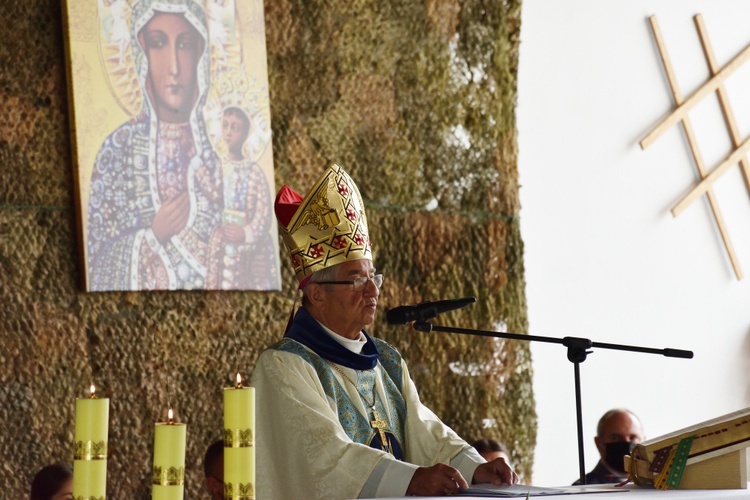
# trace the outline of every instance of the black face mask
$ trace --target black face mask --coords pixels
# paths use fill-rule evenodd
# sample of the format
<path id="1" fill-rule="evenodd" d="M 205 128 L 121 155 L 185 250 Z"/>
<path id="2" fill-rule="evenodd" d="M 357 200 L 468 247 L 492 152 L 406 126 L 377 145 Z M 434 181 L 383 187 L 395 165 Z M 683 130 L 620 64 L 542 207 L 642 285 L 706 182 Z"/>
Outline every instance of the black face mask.
<path id="1" fill-rule="evenodd" d="M 615 442 L 605 444 L 605 455 L 604 459 L 611 468 L 624 473 L 624 456 L 630 454 L 637 444 L 628 442 Z"/>

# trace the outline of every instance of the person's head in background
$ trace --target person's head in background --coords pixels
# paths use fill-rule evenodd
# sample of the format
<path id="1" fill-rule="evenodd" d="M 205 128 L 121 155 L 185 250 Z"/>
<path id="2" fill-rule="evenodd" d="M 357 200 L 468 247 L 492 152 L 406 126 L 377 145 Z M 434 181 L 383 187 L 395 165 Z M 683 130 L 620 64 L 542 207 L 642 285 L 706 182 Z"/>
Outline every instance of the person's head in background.
<path id="1" fill-rule="evenodd" d="M 475 441 L 472 445 L 479 453 L 488 462 L 500 457 L 505 459 L 506 463 L 510 464 L 510 454 L 506 446 L 499 441 L 493 438 L 485 438 Z"/>
<path id="2" fill-rule="evenodd" d="M 224 444 L 223 440 L 217 440 L 208 447 L 204 459 L 204 466 L 205 482 L 206 488 L 209 492 L 212 500 L 224 500 L 224 485 L 223 481 L 224 473 Z"/>
<path id="3" fill-rule="evenodd" d="M 71 468 L 65 464 L 56 463 L 43 468 L 36 474 L 31 483 L 30 500 L 73 500 L 73 473 Z"/>
<path id="4" fill-rule="evenodd" d="M 599 420 L 595 439 L 595 443 L 600 454 L 602 461 L 608 468 L 621 474 L 626 474 L 624 467 L 624 456 L 629 455 L 636 444 L 644 440 L 643 428 L 640 419 L 632 412 L 626 409 L 612 409 L 605 413 Z"/>

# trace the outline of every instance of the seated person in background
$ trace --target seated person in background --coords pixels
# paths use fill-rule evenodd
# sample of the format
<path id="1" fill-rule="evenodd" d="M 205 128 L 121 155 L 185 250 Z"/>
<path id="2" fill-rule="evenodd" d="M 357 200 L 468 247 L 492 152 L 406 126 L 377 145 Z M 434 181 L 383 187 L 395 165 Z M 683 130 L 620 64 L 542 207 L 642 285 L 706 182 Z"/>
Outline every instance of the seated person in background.
<path id="1" fill-rule="evenodd" d="M 471 444 L 483 458 L 488 461 L 491 461 L 497 458 L 503 458 L 510 466 L 510 455 L 506 446 L 499 441 L 493 438 L 484 438 L 478 440 Z"/>
<path id="2" fill-rule="evenodd" d="M 624 456 L 630 454 L 636 444 L 644 440 L 643 429 L 639 418 L 631 411 L 624 409 L 613 409 L 605 413 L 598 422 L 597 431 L 595 442 L 601 458 L 595 468 L 585 476 L 586 484 L 619 483 L 628 480 L 628 474 L 624 469 Z M 573 485 L 581 484 L 579 479 Z"/>
<path id="3" fill-rule="evenodd" d="M 374 321 L 383 275 L 376 272 L 373 263 L 366 216 L 358 188 L 341 167 L 331 163 L 305 198 L 285 185 L 277 195 L 275 208 L 281 231 L 303 294 L 301 307 L 288 326 L 284 338 L 261 353 L 251 379 L 256 391 L 257 498 L 281 499 L 308 498 L 338 499 L 452 494 L 468 487 L 468 483 L 517 484 L 518 476 L 504 460 L 486 461 L 421 402 L 400 352 L 383 341 L 369 336 L 363 329 Z"/>
<path id="4" fill-rule="evenodd" d="M 205 485 L 211 496 L 211 500 L 224 500 L 223 465 L 224 441 L 220 439 L 212 443 L 207 449 L 204 459 L 204 463 Z"/>
<path id="5" fill-rule="evenodd" d="M 36 474 L 31 483 L 30 500 L 73 500 L 73 473 L 71 468 L 65 464 L 56 463 L 43 468 Z"/>

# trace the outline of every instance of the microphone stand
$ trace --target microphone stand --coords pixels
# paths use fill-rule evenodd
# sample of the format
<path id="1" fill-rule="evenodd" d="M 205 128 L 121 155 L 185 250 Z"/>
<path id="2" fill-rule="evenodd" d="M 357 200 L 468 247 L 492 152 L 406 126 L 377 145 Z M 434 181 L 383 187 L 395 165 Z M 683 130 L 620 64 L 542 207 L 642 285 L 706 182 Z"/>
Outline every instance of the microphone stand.
<path id="1" fill-rule="evenodd" d="M 694 352 L 669 348 L 659 349 L 635 346 L 595 342 L 589 339 L 576 337 L 568 337 L 560 338 L 468 329 L 434 325 L 428 322 L 429 318 L 435 317 L 437 314 L 432 315 L 428 312 L 418 320 L 414 322 L 413 327 L 417 330 L 424 332 L 438 331 L 479 336 L 511 339 L 515 340 L 532 341 L 561 344 L 567 348 L 567 357 L 574 365 L 575 391 L 578 447 L 580 483 L 586 485 L 586 474 L 584 460 L 580 376 L 580 364 L 586 360 L 588 354 L 592 354 L 591 348 L 599 348 L 655 354 L 659 354 L 669 357 L 691 359 Z M 424 319 L 425 315 L 430 317 Z"/>

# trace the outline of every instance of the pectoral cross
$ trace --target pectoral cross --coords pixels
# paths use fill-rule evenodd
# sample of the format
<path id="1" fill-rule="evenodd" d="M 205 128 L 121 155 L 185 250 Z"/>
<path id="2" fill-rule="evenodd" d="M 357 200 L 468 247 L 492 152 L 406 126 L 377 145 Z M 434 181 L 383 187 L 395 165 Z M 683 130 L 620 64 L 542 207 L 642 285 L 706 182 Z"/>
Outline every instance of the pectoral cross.
<path id="1" fill-rule="evenodd" d="M 389 453 L 392 453 L 391 450 L 390 442 L 386 435 L 385 431 L 391 430 L 388 427 L 388 422 L 380 418 L 378 413 L 373 407 L 372 412 L 373 420 L 370 422 L 373 429 L 377 431 L 380 437 L 381 441 L 381 449 Z"/>

